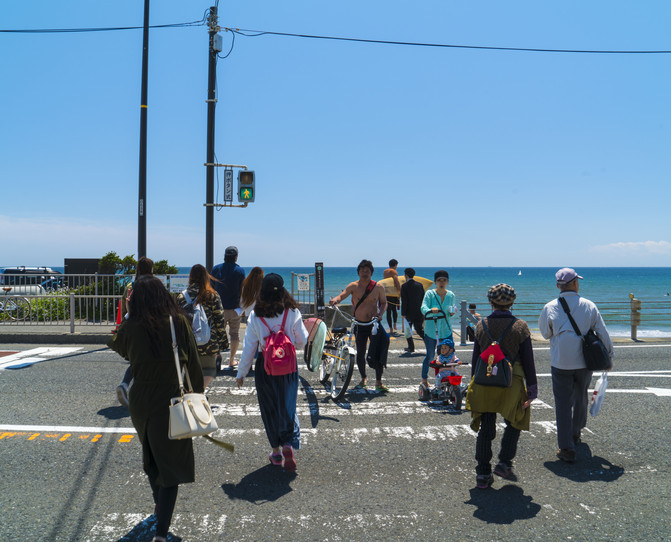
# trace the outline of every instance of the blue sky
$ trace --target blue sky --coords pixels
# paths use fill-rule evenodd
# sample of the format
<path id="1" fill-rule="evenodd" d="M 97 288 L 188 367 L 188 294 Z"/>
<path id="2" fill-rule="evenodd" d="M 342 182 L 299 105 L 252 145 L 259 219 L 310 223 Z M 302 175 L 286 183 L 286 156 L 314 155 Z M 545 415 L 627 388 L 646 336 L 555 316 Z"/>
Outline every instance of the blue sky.
<path id="1" fill-rule="evenodd" d="M 238 37 L 231 53 L 217 65 L 216 154 L 219 162 L 246 164 L 256 172 L 257 201 L 245 209 L 224 209 L 215 213 L 215 262 L 221 261 L 227 244 L 238 245 L 241 265 L 300 266 L 322 261 L 331 266 L 351 266 L 368 257 L 379 267 L 394 257 L 404 266 L 671 266 L 670 188 L 671 148 L 670 54 L 570 54 L 397 46 L 272 36 Z M 63 258 L 137 254 L 137 218 L 142 30 L 53 34 L 0 33 L 0 108 L 0 183 L 2 187 L 0 265 L 63 265 Z M 671 50 L 669 2 L 575 1 L 342 1 L 335 3 L 306 1 L 235 0 L 219 5 L 221 27 L 380 40 L 507 47 L 596 50 Z M 180 266 L 205 263 L 207 28 L 199 27 L 150 30 L 148 105 L 147 254 Z M 0 29 L 143 26 L 143 1 L 57 3 L 37 1 L 0 3 Z M 151 7 L 151 25 L 198 21 L 214 1 L 153 1 Z M 233 35 L 222 31 L 225 54 Z M 222 200 L 223 170 L 217 200 Z"/>

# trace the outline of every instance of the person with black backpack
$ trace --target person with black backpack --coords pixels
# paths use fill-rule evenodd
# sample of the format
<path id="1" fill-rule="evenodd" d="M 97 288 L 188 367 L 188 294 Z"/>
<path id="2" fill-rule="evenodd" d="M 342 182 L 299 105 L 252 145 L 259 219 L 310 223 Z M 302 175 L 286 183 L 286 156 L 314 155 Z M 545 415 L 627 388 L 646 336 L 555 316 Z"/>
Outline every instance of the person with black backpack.
<path id="1" fill-rule="evenodd" d="M 308 333 L 303 323 L 297 302 L 284 287 L 284 282 L 280 274 L 270 273 L 264 277 L 256 304 L 248 319 L 243 348 L 236 378 L 237 386 L 241 387 L 252 366 L 252 362 L 256 360 L 254 371 L 256 391 L 263 423 L 272 450 L 269 459 L 272 465 L 283 466 L 286 471 L 296 471 L 295 450 L 300 449 L 300 426 L 296 411 L 298 384 L 298 371 L 296 349 L 303 349 L 307 341 Z"/>
<path id="2" fill-rule="evenodd" d="M 216 357 L 219 351 L 227 349 L 229 345 L 224 319 L 224 311 L 220 297 L 211 285 L 210 276 L 205 267 L 199 263 L 190 268 L 189 283 L 187 289 L 177 295 L 177 303 L 184 311 L 192 323 L 192 330 L 195 317 L 204 311 L 206 318 L 205 326 L 209 326 L 209 337 L 203 342 L 199 342 L 196 334 L 197 343 L 203 374 L 205 388 L 207 388 L 217 374 Z"/>
<path id="3" fill-rule="evenodd" d="M 501 283 L 491 287 L 487 293 L 493 312 L 487 317 L 481 319 L 476 326 L 471 368 L 472 378 L 469 384 L 466 399 L 466 409 L 471 411 L 471 428 L 478 433 L 476 441 L 476 486 L 480 489 L 490 488 L 494 480 L 491 467 L 492 443 L 496 433 L 496 416 L 499 412 L 504 418 L 506 425 L 501 442 L 501 448 L 493 474 L 512 481 L 517 479 L 512 467 L 521 430 L 530 430 L 530 404 L 538 395 L 535 365 L 529 329 L 526 322 L 513 316 L 511 309 L 516 297 L 514 289 L 509 285 Z"/>

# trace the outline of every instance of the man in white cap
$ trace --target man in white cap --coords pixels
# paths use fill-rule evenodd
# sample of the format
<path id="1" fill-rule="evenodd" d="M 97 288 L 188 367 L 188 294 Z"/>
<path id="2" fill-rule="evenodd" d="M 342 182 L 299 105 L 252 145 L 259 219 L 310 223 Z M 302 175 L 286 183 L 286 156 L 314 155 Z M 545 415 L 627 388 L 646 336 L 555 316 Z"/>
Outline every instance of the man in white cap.
<path id="1" fill-rule="evenodd" d="M 586 426 L 588 402 L 588 389 L 593 373 L 586 368 L 582 347 L 582 339 L 575 331 L 564 308 L 560 299 L 564 300 L 582 335 L 586 334 L 590 329 L 594 330 L 606 347 L 612 360 L 613 354 L 613 345 L 601 315 L 595 304 L 579 295 L 579 280 L 584 278 L 571 268 L 562 268 L 556 272 L 556 284 L 560 291 L 559 299 L 552 300 L 544 306 L 539 319 L 539 326 L 542 336 L 550 341 L 551 372 L 555 406 L 558 446 L 557 456 L 561 461 L 572 462 L 576 459 L 576 444 L 580 441 L 581 429 Z"/>

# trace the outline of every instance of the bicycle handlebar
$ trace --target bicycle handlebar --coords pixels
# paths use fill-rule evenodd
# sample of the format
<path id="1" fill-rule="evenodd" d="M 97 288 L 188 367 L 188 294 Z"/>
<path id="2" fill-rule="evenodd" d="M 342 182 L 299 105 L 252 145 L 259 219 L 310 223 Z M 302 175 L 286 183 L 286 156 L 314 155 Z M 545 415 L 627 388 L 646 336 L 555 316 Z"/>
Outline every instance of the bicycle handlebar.
<path id="1" fill-rule="evenodd" d="M 326 307 L 337 311 L 339 314 L 350 322 L 356 325 L 364 326 L 371 325 L 377 320 L 375 319 L 369 322 L 360 322 L 353 317 L 345 313 L 339 308 L 337 304 L 335 305 L 329 305 Z"/>

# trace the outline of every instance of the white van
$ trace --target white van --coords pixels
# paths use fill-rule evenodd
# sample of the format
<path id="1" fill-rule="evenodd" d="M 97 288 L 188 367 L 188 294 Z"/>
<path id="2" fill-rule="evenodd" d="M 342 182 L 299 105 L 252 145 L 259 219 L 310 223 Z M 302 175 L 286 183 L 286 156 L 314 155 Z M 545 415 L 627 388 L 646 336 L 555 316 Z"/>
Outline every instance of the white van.
<path id="1" fill-rule="evenodd" d="M 44 287 L 38 284 L 35 285 L 31 284 L 25 285 L 0 286 L 0 295 L 42 295 L 47 293 Z"/>
<path id="2" fill-rule="evenodd" d="M 64 276 L 59 272 L 47 267 L 32 267 L 20 266 L 4 268 L 0 276 L 0 287 L 11 287 L 16 289 L 11 293 L 18 294 L 30 294 L 35 295 L 43 293 L 47 290 L 56 290 L 64 285 Z"/>

